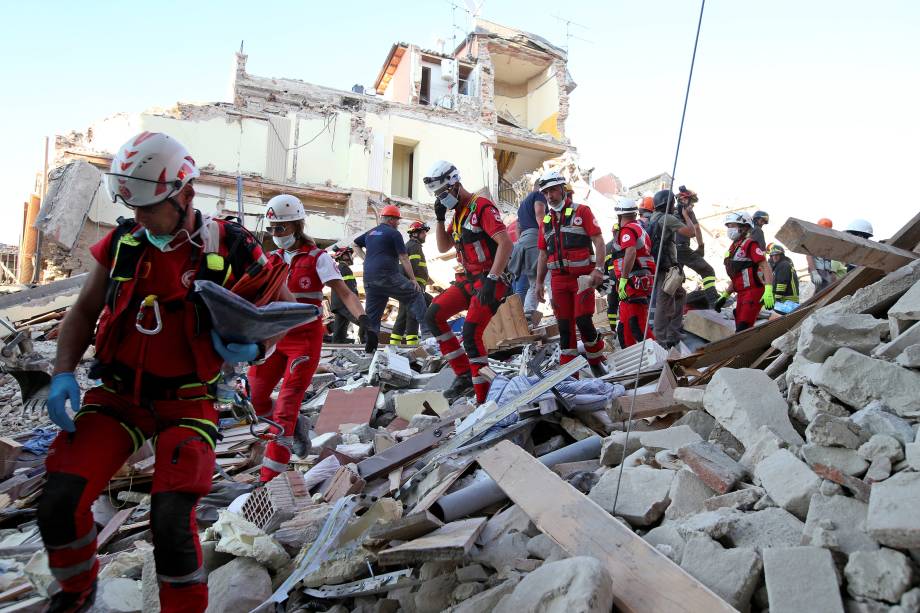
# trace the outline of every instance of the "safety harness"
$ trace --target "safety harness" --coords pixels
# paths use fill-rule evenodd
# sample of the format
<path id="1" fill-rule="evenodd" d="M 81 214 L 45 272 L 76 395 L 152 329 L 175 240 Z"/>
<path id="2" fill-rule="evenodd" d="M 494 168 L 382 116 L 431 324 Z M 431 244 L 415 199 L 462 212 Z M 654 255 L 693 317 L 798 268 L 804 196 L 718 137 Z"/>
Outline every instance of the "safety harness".
<path id="1" fill-rule="evenodd" d="M 586 230 L 581 223 L 572 223 L 576 216 L 577 207 L 570 204 L 563 210 L 562 216 L 550 212 L 543 218 L 544 237 L 548 259 L 547 268 L 551 270 L 558 270 L 563 271 L 568 267 L 574 268 L 590 266 L 592 261 L 593 243 Z M 576 259 L 569 259 L 569 251 L 576 251 L 576 257 L 583 255 L 587 256 Z"/>

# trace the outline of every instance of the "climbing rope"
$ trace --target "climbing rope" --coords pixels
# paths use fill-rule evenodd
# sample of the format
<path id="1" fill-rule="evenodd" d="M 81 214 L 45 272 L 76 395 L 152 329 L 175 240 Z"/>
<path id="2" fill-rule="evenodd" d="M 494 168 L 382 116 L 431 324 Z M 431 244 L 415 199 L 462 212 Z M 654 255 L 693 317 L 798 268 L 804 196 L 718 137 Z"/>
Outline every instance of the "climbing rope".
<path id="1" fill-rule="evenodd" d="M 646 314 L 643 337 L 638 365 L 631 395 L 628 415 L 626 423 L 626 435 L 623 446 L 623 457 L 620 463 L 611 514 L 615 515 L 626 456 L 631 429 L 636 398 L 645 352 L 645 345 L 649 329 L 649 310 Z M 682 138 L 689 96 L 705 5 L 705 0 L 701 0 L 701 4 L 696 32 L 680 122 L 679 130 L 670 179 L 669 191 L 673 194 L 673 189 Z M 662 235 L 655 261 L 660 262 L 665 244 L 665 233 L 663 227 Z M 660 275 L 657 270 L 651 287 L 651 296 L 654 301 L 655 289 Z M 667 206 L 665 215 L 670 207 Z"/>

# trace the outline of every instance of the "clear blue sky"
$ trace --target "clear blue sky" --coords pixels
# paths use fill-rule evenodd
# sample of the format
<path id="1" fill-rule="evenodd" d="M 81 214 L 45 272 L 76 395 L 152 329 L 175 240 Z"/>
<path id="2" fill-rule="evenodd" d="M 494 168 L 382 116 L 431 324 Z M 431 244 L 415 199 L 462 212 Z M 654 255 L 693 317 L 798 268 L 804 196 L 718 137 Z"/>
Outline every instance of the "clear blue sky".
<path id="1" fill-rule="evenodd" d="M 918 209 L 912 180 L 918 164 L 920 77 L 920 3 L 911 1 L 777 0 L 765 1 L 708 0 L 677 178 L 700 192 L 704 200 L 755 205 L 770 209 L 776 221 L 790 214 L 808 218 L 831 216 L 839 227 L 858 214 L 870 218 L 880 236 L 888 236 Z M 426 46 L 453 35 L 451 5 L 443 0 L 384 3 L 282 1 L 244 2 L 69 2 L 51 0 L 4 4 L 0 35 L 4 143 L 0 151 L 0 201 L 8 223 L 0 226 L 0 242 L 17 241 L 20 207 L 42 162 L 43 136 L 85 127 L 110 114 L 188 101 L 227 100 L 234 52 L 244 38 L 251 74 L 281 76 L 347 89 L 356 83 L 372 84 L 392 41 L 403 40 Z M 573 95 L 568 134 L 588 165 L 616 173 L 628 184 L 670 169 L 699 4 L 692 0 L 571 0 L 567 2 L 486 0 L 482 17 L 539 34 L 561 46 L 566 30 L 555 14 L 589 26 L 571 31 L 594 42 L 571 41 L 570 70 L 578 86 Z M 466 30 L 466 13 L 456 10 L 456 23 Z"/>

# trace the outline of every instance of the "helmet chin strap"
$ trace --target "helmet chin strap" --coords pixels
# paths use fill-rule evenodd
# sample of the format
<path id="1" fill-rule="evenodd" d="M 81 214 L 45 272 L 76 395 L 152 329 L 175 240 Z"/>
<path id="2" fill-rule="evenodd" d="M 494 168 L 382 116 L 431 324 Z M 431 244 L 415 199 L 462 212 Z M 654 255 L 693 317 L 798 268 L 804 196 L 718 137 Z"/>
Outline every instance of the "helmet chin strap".
<path id="1" fill-rule="evenodd" d="M 183 228 L 184 224 L 187 214 L 187 208 L 183 208 L 177 203 L 173 197 L 170 197 L 166 199 L 173 207 L 179 216 L 177 223 L 174 227 L 170 234 L 176 234 Z"/>

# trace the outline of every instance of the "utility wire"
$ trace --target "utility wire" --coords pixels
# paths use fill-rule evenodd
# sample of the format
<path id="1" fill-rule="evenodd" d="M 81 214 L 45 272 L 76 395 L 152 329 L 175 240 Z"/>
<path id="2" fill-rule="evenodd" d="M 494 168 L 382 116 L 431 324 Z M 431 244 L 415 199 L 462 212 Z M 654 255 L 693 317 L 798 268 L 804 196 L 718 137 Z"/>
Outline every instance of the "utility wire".
<path id="1" fill-rule="evenodd" d="M 611 514 L 615 515 L 626 456 L 626 451 L 631 430 L 637 392 L 645 351 L 644 351 L 649 328 L 649 313 L 647 310 L 639 360 L 631 396 L 628 416 L 626 424 L 626 435 L 623 446 L 623 457 L 620 464 Z M 669 193 L 673 195 L 674 178 L 676 173 L 690 90 L 705 4 L 705 0 L 701 0 L 701 4 L 689 72 L 685 93 L 678 136 L 670 178 Z M 662 230 L 662 235 L 655 261 L 660 262 L 665 245 L 666 225 Z M 651 296 L 654 301 L 656 285 L 661 276 L 656 266 L 656 273 L 653 280 L 651 291 Z M 669 214 L 670 202 L 665 208 L 665 215 Z M 668 368 L 666 363 L 663 368 Z"/>

